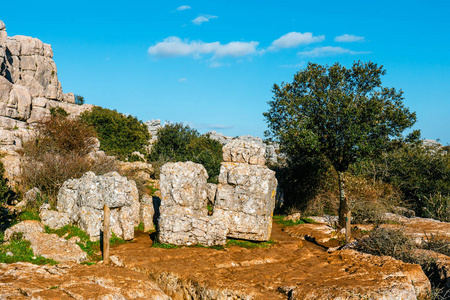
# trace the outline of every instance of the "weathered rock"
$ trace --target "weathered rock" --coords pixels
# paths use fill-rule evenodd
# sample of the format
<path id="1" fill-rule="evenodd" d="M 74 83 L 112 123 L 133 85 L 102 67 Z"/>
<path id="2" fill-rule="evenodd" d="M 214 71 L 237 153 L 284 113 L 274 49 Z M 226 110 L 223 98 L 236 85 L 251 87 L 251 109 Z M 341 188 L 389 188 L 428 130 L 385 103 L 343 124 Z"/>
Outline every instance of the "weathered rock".
<path id="1" fill-rule="evenodd" d="M 162 197 L 161 201 L 158 238 L 160 242 L 181 245 L 192 245 L 197 243 L 208 246 L 217 245 L 222 245 L 226 243 L 227 227 L 226 222 L 219 218 L 214 216 L 208 216 L 206 182 L 208 176 L 206 170 L 202 165 L 190 162 L 180 163 L 167 163 L 161 169 L 161 177 L 160 184 Z"/>
<path id="2" fill-rule="evenodd" d="M 272 221 L 272 215 L 275 204 L 275 198 L 277 183 L 275 176 L 275 172 L 270 170 L 266 166 L 244 164 L 240 163 L 231 163 L 223 162 L 221 168 L 216 199 L 214 207 L 214 214 L 220 214 L 227 220 L 229 228 L 228 238 L 229 237 L 262 241 L 270 239 Z"/>
<path id="3" fill-rule="evenodd" d="M 22 222 L 21 222 L 5 230 L 4 239 L 5 241 L 9 241 L 14 234 L 19 233 L 23 233 L 24 236 L 31 235 L 38 233 L 43 233 L 45 230 L 44 226 L 39 222 L 34 220 L 27 220 Z"/>
<path id="4" fill-rule="evenodd" d="M 226 225 L 221 218 L 214 216 L 204 216 L 184 214 L 185 215 L 172 214 L 174 215 L 161 215 L 159 222 L 159 230 L 158 238 L 161 243 L 166 243 L 178 245 L 192 245 L 199 244 L 207 246 L 220 245 L 225 245 L 228 230 Z"/>
<path id="5" fill-rule="evenodd" d="M 171 299 L 159 288 L 155 282 L 149 279 L 141 273 L 123 268 L 118 271 L 116 267 L 103 265 L 98 265 L 88 266 L 71 263 L 63 263 L 53 266 L 48 265 L 40 266 L 27 263 L 15 263 L 13 264 L 0 264 L 0 299 L 101 299 L 106 300 L 121 299 L 142 299 L 165 300 Z"/>
<path id="6" fill-rule="evenodd" d="M 126 240 L 134 239 L 134 227 L 139 221 L 139 205 L 138 192 L 134 181 L 130 181 L 120 175 L 116 172 L 112 172 L 101 176 L 97 176 L 92 172 L 87 172 L 82 178 L 69 180 L 65 182 L 58 193 L 57 202 L 57 210 L 68 214 L 72 223 L 76 224 L 88 234 L 92 240 L 98 240 L 100 236 L 100 231 L 102 227 L 103 213 L 103 206 L 106 204 L 111 210 L 111 217 L 110 221 L 112 230 L 116 235 Z"/>
<path id="7" fill-rule="evenodd" d="M 61 212 L 51 210 L 47 209 L 41 209 L 40 212 L 39 216 L 43 225 L 48 226 L 52 229 L 59 229 L 65 226 L 70 224 L 70 219 L 69 214 Z"/>
<path id="8" fill-rule="evenodd" d="M 214 205 L 216 197 L 217 191 L 217 185 L 212 183 L 207 183 L 207 198 L 208 202 Z"/>
<path id="9" fill-rule="evenodd" d="M 9 184 L 12 189 L 17 183 L 18 185 L 21 173 L 21 156 L 16 152 L 6 152 L 8 153 L 4 153 L 3 157 L 0 157 L 1 162 L 2 161 L 4 168 L 5 171 L 4 176 L 9 180 Z"/>
<path id="10" fill-rule="evenodd" d="M 145 162 L 137 161 L 135 162 L 119 162 L 119 169 L 121 174 L 128 174 L 136 177 L 143 181 L 147 181 L 151 179 L 151 175 L 153 172 L 153 166 L 150 164 Z"/>
<path id="11" fill-rule="evenodd" d="M 167 163 L 161 168 L 160 185 L 162 199 L 161 206 L 161 214 L 171 209 L 171 207 L 183 207 L 190 208 L 194 211 L 203 216 L 207 215 L 207 200 L 206 183 L 208 175 L 205 169 L 202 165 L 191 162 L 182 163 L 181 161 L 177 163 Z"/>
<path id="12" fill-rule="evenodd" d="M 48 234 L 44 233 L 45 230 L 43 225 L 39 221 L 24 221 L 9 228 L 5 231 L 5 241 L 9 241 L 14 234 L 18 233 L 22 233 L 22 238 L 30 242 L 34 254 L 58 261 L 68 261 L 81 262 L 86 260 L 86 253 L 82 251 L 78 245 L 69 242 L 63 238 L 58 237 L 56 234 Z"/>
<path id="13" fill-rule="evenodd" d="M 234 140 L 226 144 L 223 148 L 223 158 L 224 162 L 228 162 L 243 163 L 255 165 L 265 165 L 265 144 L 259 144 L 253 141 Z"/>
<path id="14" fill-rule="evenodd" d="M 144 195 L 141 200 L 140 209 L 140 222 L 142 222 L 144 226 L 144 232 L 150 231 L 155 229 L 154 223 L 153 220 L 155 212 L 154 209 L 152 197 L 147 195 Z"/>

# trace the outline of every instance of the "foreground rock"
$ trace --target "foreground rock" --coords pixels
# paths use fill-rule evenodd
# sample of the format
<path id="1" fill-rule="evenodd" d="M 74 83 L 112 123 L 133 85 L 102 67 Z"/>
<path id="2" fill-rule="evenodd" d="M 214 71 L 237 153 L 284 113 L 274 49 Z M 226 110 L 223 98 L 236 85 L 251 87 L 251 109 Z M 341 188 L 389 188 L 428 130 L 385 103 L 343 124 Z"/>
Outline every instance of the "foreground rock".
<path id="1" fill-rule="evenodd" d="M 79 263 L 88 259 L 87 258 L 86 253 L 82 251 L 78 245 L 58 236 L 55 234 L 48 234 L 44 233 L 44 226 L 37 221 L 24 221 L 9 228 L 5 232 L 5 241 L 9 241 L 13 236 L 14 234 L 23 233 L 22 238 L 30 242 L 33 253 L 37 256 L 42 256 L 46 258 L 61 262 L 70 261 Z"/>
<path id="2" fill-rule="evenodd" d="M 58 193 L 57 202 L 57 211 L 68 214 L 72 224 L 76 225 L 86 232 L 92 241 L 99 240 L 103 222 L 103 206 L 106 204 L 111 210 L 110 224 L 112 233 L 125 240 L 131 240 L 134 236 L 134 227 L 138 225 L 139 221 L 139 211 L 140 207 L 138 191 L 135 182 L 121 176 L 116 172 L 112 172 L 101 176 L 97 176 L 92 172 L 88 172 L 79 179 L 72 179 L 65 182 Z"/>
<path id="3" fill-rule="evenodd" d="M 13 264 L 0 264 L 0 299 L 147 299 L 162 300 L 171 299 L 152 281 L 138 272 L 109 266 L 96 265 L 92 266 L 88 266 L 69 264 L 61 264 L 54 266 L 39 266 L 26 263 L 15 263 Z"/>

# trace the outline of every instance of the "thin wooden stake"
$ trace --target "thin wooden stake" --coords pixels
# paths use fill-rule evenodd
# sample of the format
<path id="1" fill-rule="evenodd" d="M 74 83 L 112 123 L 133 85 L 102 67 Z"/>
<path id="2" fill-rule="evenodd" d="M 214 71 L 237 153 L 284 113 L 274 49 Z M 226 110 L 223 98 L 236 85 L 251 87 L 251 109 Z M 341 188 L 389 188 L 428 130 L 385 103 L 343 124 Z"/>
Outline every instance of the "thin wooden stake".
<path id="1" fill-rule="evenodd" d="M 348 243 L 350 242 L 351 234 L 351 212 L 349 209 L 346 215 L 345 229 L 345 239 L 346 243 Z"/>
<path id="2" fill-rule="evenodd" d="M 103 233 L 103 263 L 105 264 L 109 264 L 110 244 L 110 210 L 109 208 L 105 203 L 104 208 L 104 212 Z"/>

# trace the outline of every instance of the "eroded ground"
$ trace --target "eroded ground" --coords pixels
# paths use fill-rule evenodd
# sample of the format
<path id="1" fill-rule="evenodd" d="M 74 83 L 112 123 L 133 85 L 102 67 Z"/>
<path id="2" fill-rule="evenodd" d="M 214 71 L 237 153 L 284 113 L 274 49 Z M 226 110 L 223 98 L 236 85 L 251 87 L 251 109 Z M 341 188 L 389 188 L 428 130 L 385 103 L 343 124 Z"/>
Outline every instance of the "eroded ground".
<path id="1" fill-rule="evenodd" d="M 383 299 L 416 299 L 418 295 L 425 292 L 430 285 L 428 280 L 418 265 L 406 264 L 388 257 L 377 257 L 346 250 L 327 253 L 327 247 L 335 246 L 338 241 L 334 240 L 319 245 L 324 237 L 320 235 L 319 225 L 304 224 L 290 227 L 287 234 L 280 225 L 274 224 L 271 238 L 277 243 L 270 248 L 248 249 L 235 246 L 221 250 L 206 248 L 188 247 L 173 249 L 152 248 L 152 241 L 149 234 L 139 233 L 134 242 L 119 245 L 111 250 L 111 254 L 123 261 L 125 267 L 98 265 L 60 264 L 56 266 L 37 266 L 21 263 L 0 266 L 0 299 L 168 299 L 168 295 L 174 299 Z M 310 242 L 301 238 L 304 234 L 315 235 L 315 241 Z"/>

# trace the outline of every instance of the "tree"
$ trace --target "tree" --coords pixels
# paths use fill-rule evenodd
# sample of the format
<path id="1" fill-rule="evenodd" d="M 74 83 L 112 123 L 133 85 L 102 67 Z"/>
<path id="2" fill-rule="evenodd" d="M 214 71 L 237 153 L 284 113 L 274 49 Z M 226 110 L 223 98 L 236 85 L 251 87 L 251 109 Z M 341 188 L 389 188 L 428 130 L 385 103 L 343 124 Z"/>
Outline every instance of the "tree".
<path id="1" fill-rule="evenodd" d="M 416 120 L 416 115 L 403 105 L 403 92 L 394 88 L 386 88 L 381 85 L 381 76 L 387 72 L 382 67 L 372 62 L 355 62 L 351 68 L 347 68 L 337 63 L 329 67 L 311 63 L 303 70 L 295 74 L 293 83 L 284 83 L 280 86 L 274 83 L 273 90 L 274 95 L 272 100 L 268 102 L 270 109 L 264 115 L 269 127 L 267 134 L 278 140 L 287 155 L 295 157 L 300 153 L 323 157 L 333 166 L 336 171 L 339 182 L 340 203 L 339 212 L 339 224 L 346 227 L 349 234 L 350 226 L 349 222 L 351 214 L 348 201 L 345 194 L 345 185 L 343 175 L 350 165 L 360 158 L 379 154 L 390 139 L 401 138 L 402 132 L 413 125 Z"/>
<path id="2" fill-rule="evenodd" d="M 79 95 L 75 95 L 75 104 L 79 105 L 83 105 L 85 102 L 85 100 L 83 96 Z"/>

